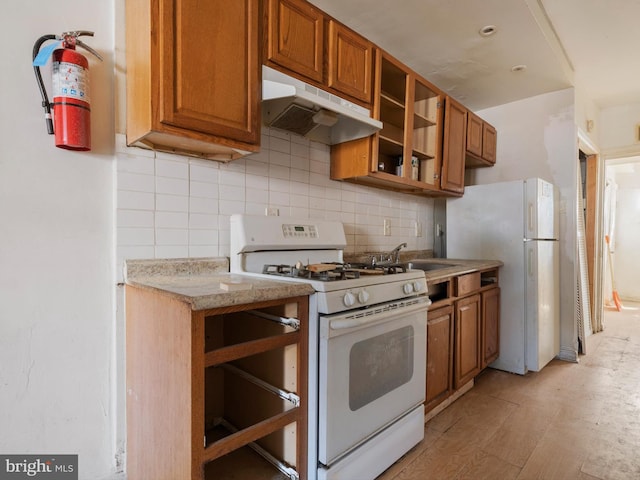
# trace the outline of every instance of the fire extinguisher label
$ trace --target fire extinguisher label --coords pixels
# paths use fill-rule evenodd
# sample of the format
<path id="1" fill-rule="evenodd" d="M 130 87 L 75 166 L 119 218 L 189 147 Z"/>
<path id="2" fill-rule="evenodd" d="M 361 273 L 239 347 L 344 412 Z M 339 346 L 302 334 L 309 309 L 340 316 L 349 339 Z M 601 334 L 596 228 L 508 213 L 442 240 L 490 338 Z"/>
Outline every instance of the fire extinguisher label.
<path id="1" fill-rule="evenodd" d="M 88 71 L 83 67 L 73 63 L 63 62 L 53 62 L 52 69 L 52 77 L 53 97 L 70 97 L 90 103 L 88 75 Z"/>

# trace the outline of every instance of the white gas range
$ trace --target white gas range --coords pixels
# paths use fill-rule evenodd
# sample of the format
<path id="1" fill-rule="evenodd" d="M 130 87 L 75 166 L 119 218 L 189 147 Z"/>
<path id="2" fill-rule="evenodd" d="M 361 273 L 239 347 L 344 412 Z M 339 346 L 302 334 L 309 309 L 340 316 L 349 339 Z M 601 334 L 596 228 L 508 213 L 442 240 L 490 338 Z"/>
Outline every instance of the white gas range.
<path id="1" fill-rule="evenodd" d="M 341 222 L 283 217 L 233 215 L 231 219 L 230 254 L 231 272 L 275 278 L 279 281 L 306 282 L 317 292 L 310 297 L 309 318 L 309 470 L 308 479 L 374 479 L 423 438 L 426 353 L 426 322 L 429 302 L 424 274 L 421 270 L 410 270 L 404 265 L 389 261 L 376 264 L 344 264 L 342 255 L 347 242 Z"/>

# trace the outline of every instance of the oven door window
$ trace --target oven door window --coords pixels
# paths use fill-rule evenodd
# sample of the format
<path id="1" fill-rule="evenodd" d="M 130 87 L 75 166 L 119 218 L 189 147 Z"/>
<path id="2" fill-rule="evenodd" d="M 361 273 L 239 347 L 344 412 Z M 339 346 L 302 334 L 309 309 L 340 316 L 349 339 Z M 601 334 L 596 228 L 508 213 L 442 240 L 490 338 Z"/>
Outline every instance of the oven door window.
<path id="1" fill-rule="evenodd" d="M 414 329 L 410 324 L 399 329 L 357 342 L 351 347 L 349 363 L 349 406 L 351 411 L 355 411 L 374 401 L 411 380 L 413 374 L 414 352 Z"/>

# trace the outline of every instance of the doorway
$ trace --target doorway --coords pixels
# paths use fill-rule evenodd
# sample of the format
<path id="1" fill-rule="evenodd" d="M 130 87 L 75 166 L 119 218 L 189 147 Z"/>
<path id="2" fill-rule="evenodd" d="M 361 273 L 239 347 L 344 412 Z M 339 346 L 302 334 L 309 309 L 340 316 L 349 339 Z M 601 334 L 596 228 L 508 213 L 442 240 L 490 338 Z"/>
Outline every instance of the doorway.
<path id="1" fill-rule="evenodd" d="M 604 244 L 606 255 L 604 264 L 605 270 L 603 285 L 604 306 L 608 309 L 616 308 L 614 297 L 616 291 L 623 307 L 625 299 L 629 302 L 640 302 L 640 284 L 637 273 L 640 269 L 640 252 L 637 247 L 640 243 L 640 156 L 606 159 L 604 177 L 603 220 L 604 235 L 608 235 L 611 254 L 611 264 L 609 264 L 609 255 Z"/>

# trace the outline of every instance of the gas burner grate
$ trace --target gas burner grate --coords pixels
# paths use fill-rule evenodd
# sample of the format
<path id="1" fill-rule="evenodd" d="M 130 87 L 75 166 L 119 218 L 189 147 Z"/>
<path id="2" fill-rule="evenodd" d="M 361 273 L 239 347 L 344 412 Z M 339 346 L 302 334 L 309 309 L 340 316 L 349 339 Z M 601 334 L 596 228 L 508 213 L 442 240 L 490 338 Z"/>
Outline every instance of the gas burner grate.
<path id="1" fill-rule="evenodd" d="M 356 279 L 360 277 L 360 272 L 348 268 L 343 264 L 330 264 L 335 267 L 329 270 L 321 271 L 312 271 L 305 267 L 299 267 L 282 264 L 268 264 L 264 265 L 262 273 L 269 275 L 282 276 L 305 279 L 317 280 L 326 282 L 343 280 Z"/>
<path id="2" fill-rule="evenodd" d="M 268 264 L 264 265 L 262 273 L 267 275 L 282 276 L 323 281 L 334 281 L 356 279 L 363 275 L 378 274 L 389 275 L 407 272 L 408 268 L 407 263 L 389 264 L 384 264 L 349 263 L 343 264 L 339 263 L 323 264 L 324 266 L 330 265 L 334 268 L 322 271 L 313 271 L 305 266 L 295 266 L 283 264 Z"/>

